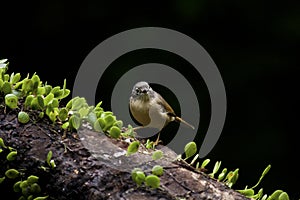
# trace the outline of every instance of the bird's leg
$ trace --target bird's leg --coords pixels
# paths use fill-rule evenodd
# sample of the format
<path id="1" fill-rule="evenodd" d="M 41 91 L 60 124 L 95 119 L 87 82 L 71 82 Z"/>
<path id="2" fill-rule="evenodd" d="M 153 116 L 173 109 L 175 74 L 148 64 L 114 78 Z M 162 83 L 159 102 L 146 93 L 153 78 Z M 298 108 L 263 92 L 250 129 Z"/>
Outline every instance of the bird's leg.
<path id="1" fill-rule="evenodd" d="M 142 126 L 137 126 L 139 127 L 135 127 L 134 126 L 133 131 L 139 130 L 137 129 L 145 128 Z"/>
<path id="2" fill-rule="evenodd" d="M 159 141 L 160 136 L 160 132 L 159 131 L 158 136 L 155 142 L 153 143 L 154 147 L 158 145 L 161 141 L 160 139 Z"/>

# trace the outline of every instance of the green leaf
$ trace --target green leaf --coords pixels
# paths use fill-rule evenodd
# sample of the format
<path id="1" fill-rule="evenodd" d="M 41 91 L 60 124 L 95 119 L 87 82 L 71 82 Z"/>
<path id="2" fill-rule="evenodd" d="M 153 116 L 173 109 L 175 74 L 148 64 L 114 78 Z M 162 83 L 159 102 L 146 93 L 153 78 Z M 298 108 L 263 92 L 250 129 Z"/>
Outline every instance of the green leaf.
<path id="1" fill-rule="evenodd" d="M 52 89 L 52 86 L 50 85 L 46 85 L 44 86 L 45 90 L 44 96 L 45 95 L 51 94 L 50 93 Z"/>
<path id="2" fill-rule="evenodd" d="M 30 106 L 32 109 L 37 110 L 41 109 L 39 105 L 37 97 L 36 97 L 32 99 Z"/>
<path id="3" fill-rule="evenodd" d="M 62 129 L 66 130 L 69 126 L 69 122 L 65 122 L 62 126 Z"/>
<path id="4" fill-rule="evenodd" d="M 80 128 L 81 124 L 81 120 L 78 116 L 74 115 L 72 115 L 69 120 L 70 126 L 75 129 L 78 130 Z"/>
<path id="5" fill-rule="evenodd" d="M 49 103 L 53 100 L 54 96 L 54 94 L 53 93 L 49 93 L 44 99 L 44 105 L 49 105 Z"/>
<path id="6" fill-rule="evenodd" d="M 25 100 L 24 105 L 27 110 L 31 105 L 32 100 L 34 99 L 34 95 L 28 95 Z"/>
<path id="7" fill-rule="evenodd" d="M 115 126 L 112 126 L 110 129 L 109 134 L 111 137 L 116 139 L 120 137 L 121 130 L 119 130 L 121 129 Z"/>
<path id="8" fill-rule="evenodd" d="M 8 94 L 6 95 L 5 96 L 5 104 L 12 109 L 14 109 L 18 107 L 17 105 L 18 103 L 18 97 L 16 95 L 12 94 Z"/>
<path id="9" fill-rule="evenodd" d="M 0 184 L 5 180 L 5 176 L 4 176 L 0 178 Z"/>
<path id="10" fill-rule="evenodd" d="M 284 192 L 281 190 L 277 190 L 273 192 L 267 199 L 268 200 L 279 200 L 280 193 L 281 194 Z"/>
<path id="11" fill-rule="evenodd" d="M 21 78 L 21 74 L 19 73 L 16 74 L 12 76 L 11 74 L 11 79 L 10 80 L 11 84 L 16 84 L 20 79 Z"/>
<path id="12" fill-rule="evenodd" d="M 58 117 L 60 121 L 65 121 L 67 119 L 68 115 L 68 110 L 65 108 L 63 108 L 59 110 Z"/>
<path id="13" fill-rule="evenodd" d="M 96 106 L 96 108 L 100 108 L 102 104 L 102 101 L 100 101 Z"/>
<path id="14" fill-rule="evenodd" d="M 33 183 L 30 187 L 30 192 L 33 193 L 40 193 L 41 192 L 41 188 L 40 187 L 37 183 Z"/>
<path id="15" fill-rule="evenodd" d="M 219 173 L 218 180 L 221 181 L 225 178 L 227 172 L 227 168 L 224 168 L 220 174 Z"/>
<path id="16" fill-rule="evenodd" d="M 21 110 L 18 114 L 18 120 L 19 122 L 24 124 L 28 123 L 30 119 L 28 114 L 26 112 L 22 111 Z"/>
<path id="17" fill-rule="evenodd" d="M 52 151 L 50 150 L 47 155 L 46 161 L 49 166 L 51 166 L 50 163 L 50 161 L 52 157 Z"/>
<path id="18" fill-rule="evenodd" d="M 12 88 L 11 84 L 7 81 L 4 81 L 2 85 L 2 89 L 1 89 L 4 94 L 8 94 L 12 93 Z"/>
<path id="19" fill-rule="evenodd" d="M 44 100 L 42 96 L 43 95 L 38 95 L 37 97 L 37 101 L 40 108 L 43 109 L 44 109 Z"/>
<path id="20" fill-rule="evenodd" d="M 88 115 L 90 110 L 89 107 L 83 107 L 81 108 L 80 108 L 78 112 L 79 112 L 81 118 L 86 117 L 88 116 L 86 115 Z"/>
<path id="21" fill-rule="evenodd" d="M 213 179 L 214 177 L 214 176 L 218 171 L 221 165 L 221 161 L 217 161 L 214 166 L 213 171 L 213 172 L 208 175 L 211 176 Z"/>
<path id="22" fill-rule="evenodd" d="M 32 81 L 32 90 L 36 95 L 38 88 L 38 87 L 40 84 L 40 79 L 38 75 L 34 74 L 31 79 Z"/>
<path id="23" fill-rule="evenodd" d="M 54 108 L 58 108 L 59 106 L 59 102 L 57 98 L 53 98 L 51 102 L 52 107 Z"/>
<path id="24" fill-rule="evenodd" d="M 81 108 L 87 105 L 86 100 L 83 98 L 81 98 L 77 97 L 79 98 L 74 98 L 72 102 L 72 105 L 71 110 L 76 111 L 77 111 Z"/>
<path id="25" fill-rule="evenodd" d="M 44 200 L 48 198 L 48 194 L 47 196 L 41 197 L 37 197 L 32 200 Z"/>
<path id="26" fill-rule="evenodd" d="M 286 192 L 282 192 L 279 196 L 279 200 L 289 200 L 289 197 L 287 193 Z"/>
<path id="27" fill-rule="evenodd" d="M 257 187 L 260 183 L 264 177 L 269 171 L 271 167 L 271 165 L 268 165 L 263 172 L 257 183 L 252 187 L 251 188 L 253 189 Z"/>
<path id="28" fill-rule="evenodd" d="M 25 78 L 23 81 L 22 88 L 22 90 L 26 95 L 29 91 L 30 93 L 33 89 L 33 83 L 31 79 Z"/>
<path id="29" fill-rule="evenodd" d="M 123 126 L 123 121 L 119 120 L 118 120 L 112 125 L 115 126 L 116 126 L 121 129 Z"/>
<path id="30" fill-rule="evenodd" d="M 105 132 L 112 127 L 112 126 L 115 122 L 116 120 L 115 116 L 109 115 L 104 118 L 105 123 L 105 127 L 103 129 L 104 133 Z"/>
<path id="31" fill-rule="evenodd" d="M 6 158 L 8 161 L 12 161 L 16 159 L 17 155 L 17 151 L 13 151 L 9 153 Z"/>
<path id="32" fill-rule="evenodd" d="M 0 147 L 5 148 L 7 148 L 4 143 L 3 139 L 0 137 Z"/>
<path id="33" fill-rule="evenodd" d="M 15 192 L 21 192 L 20 183 L 23 181 L 20 181 L 16 182 L 13 186 L 14 193 Z"/>
<path id="34" fill-rule="evenodd" d="M 145 180 L 146 185 L 154 189 L 159 187 L 160 185 L 160 179 L 155 175 L 148 175 Z"/>
<path id="35" fill-rule="evenodd" d="M 186 159 L 192 157 L 197 151 L 197 146 L 195 142 L 190 142 L 187 144 L 186 145 L 184 149 L 185 155 L 186 155 Z"/>
<path id="36" fill-rule="evenodd" d="M 19 171 L 15 169 L 9 169 L 5 172 L 5 176 L 11 179 L 14 179 L 18 177 L 19 175 Z"/>
<path id="37" fill-rule="evenodd" d="M 155 165 L 152 169 L 152 174 L 158 176 L 162 176 L 163 174 L 163 167 L 159 165 Z"/>
<path id="38" fill-rule="evenodd" d="M 46 91 L 45 88 L 46 87 L 38 87 L 37 90 L 37 94 L 40 95 L 44 95 Z"/>
<path id="39" fill-rule="evenodd" d="M 211 159 L 205 159 L 202 163 L 201 168 L 203 169 L 209 164 L 210 160 Z"/>
<path id="40" fill-rule="evenodd" d="M 145 181 L 145 175 L 143 171 L 139 168 L 134 168 L 131 173 L 132 180 L 139 186 Z"/>
<path id="41" fill-rule="evenodd" d="M 247 197 L 252 197 L 254 194 L 254 190 L 252 189 L 246 189 L 242 190 L 237 190 L 237 191 Z"/>
<path id="42" fill-rule="evenodd" d="M 27 182 L 30 184 L 37 183 L 39 179 L 39 177 L 34 175 L 31 175 L 27 178 Z"/>
<path id="43" fill-rule="evenodd" d="M 139 147 L 140 143 L 139 141 L 135 141 L 133 142 L 128 146 L 127 150 L 127 154 L 126 155 L 128 156 L 137 152 Z"/>
<path id="44" fill-rule="evenodd" d="M 157 151 L 153 152 L 152 157 L 153 160 L 157 160 L 161 158 L 162 158 L 163 154 L 164 153 L 160 150 L 155 150 Z"/>
<path id="45" fill-rule="evenodd" d="M 134 137 L 134 133 L 133 128 L 129 123 L 127 130 L 123 133 L 121 134 L 126 137 L 131 136 L 129 137 Z"/>
<path id="46" fill-rule="evenodd" d="M 8 60 L 9 59 L 0 59 L 0 64 L 6 63 Z M 1 66 L 0 68 L 2 68 Z"/>

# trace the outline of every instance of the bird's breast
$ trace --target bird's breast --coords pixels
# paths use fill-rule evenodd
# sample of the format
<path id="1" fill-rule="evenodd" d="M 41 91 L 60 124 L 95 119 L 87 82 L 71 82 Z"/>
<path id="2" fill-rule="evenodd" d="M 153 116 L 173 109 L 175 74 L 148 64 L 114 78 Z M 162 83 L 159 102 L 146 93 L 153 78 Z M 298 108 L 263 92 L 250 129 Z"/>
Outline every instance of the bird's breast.
<path id="1" fill-rule="evenodd" d="M 136 100 L 132 100 L 131 98 L 130 103 L 130 110 L 132 115 L 135 119 L 136 120 L 144 126 L 148 125 L 151 121 L 149 114 L 149 108 L 150 106 L 149 101 L 145 102 L 146 101 Z"/>

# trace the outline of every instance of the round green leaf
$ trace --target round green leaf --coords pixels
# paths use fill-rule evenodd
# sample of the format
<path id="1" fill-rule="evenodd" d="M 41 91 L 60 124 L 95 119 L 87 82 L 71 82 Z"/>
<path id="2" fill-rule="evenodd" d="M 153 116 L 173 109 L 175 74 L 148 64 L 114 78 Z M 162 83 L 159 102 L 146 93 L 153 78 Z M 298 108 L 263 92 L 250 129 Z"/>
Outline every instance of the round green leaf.
<path id="1" fill-rule="evenodd" d="M 4 83 L 2 85 L 2 89 L 1 89 L 4 94 L 8 94 L 12 93 L 12 86 L 11 85 L 8 81 L 4 81 Z"/>
<path id="2" fill-rule="evenodd" d="M 15 169 L 8 169 L 5 173 L 6 177 L 10 178 L 11 179 L 17 178 L 19 176 L 19 172 Z"/>
<path id="3" fill-rule="evenodd" d="M 24 111 L 20 111 L 18 114 L 18 120 L 19 122 L 24 124 L 28 123 L 30 119 L 29 120 L 29 115 L 25 112 Z"/>
<path id="4" fill-rule="evenodd" d="M 31 103 L 34 98 L 34 95 L 28 95 L 25 100 L 24 106 L 27 108 L 31 106 Z"/>
<path id="5" fill-rule="evenodd" d="M 81 124 L 81 121 L 79 117 L 75 115 L 72 115 L 69 120 L 69 122 L 71 126 L 72 127 L 77 130 L 78 130 Z"/>
<path id="6" fill-rule="evenodd" d="M 190 142 L 187 144 L 186 145 L 184 149 L 184 153 L 185 151 L 186 158 L 189 158 L 193 156 L 197 151 L 197 146 L 195 142 Z"/>
<path id="7" fill-rule="evenodd" d="M 146 185 L 150 187 L 156 189 L 154 188 L 158 188 L 160 185 L 160 181 L 159 177 L 158 177 L 155 175 L 148 175 L 145 180 Z"/>
<path id="8" fill-rule="evenodd" d="M 116 127 L 117 126 L 113 126 L 110 128 L 109 135 L 113 138 L 119 138 L 120 136 L 121 132 L 120 128 Z"/>
<path id="9" fill-rule="evenodd" d="M 18 97 L 16 95 L 12 94 L 8 94 L 6 95 L 5 96 L 5 104 L 12 109 L 14 109 L 18 107 L 17 105 L 18 103 Z"/>
<path id="10" fill-rule="evenodd" d="M 126 155 L 128 156 L 137 152 L 139 147 L 140 143 L 139 141 L 135 141 L 133 142 L 128 146 L 127 150 L 127 154 Z"/>
<path id="11" fill-rule="evenodd" d="M 39 179 L 39 177 L 34 175 L 31 175 L 27 178 L 27 182 L 30 184 L 37 183 Z"/>
<path id="12" fill-rule="evenodd" d="M 134 168 L 131 173 L 132 180 L 138 185 L 140 186 L 145 180 L 145 175 L 143 171 L 139 168 Z"/>
<path id="13" fill-rule="evenodd" d="M 289 197 L 287 193 L 286 192 L 282 192 L 279 196 L 279 200 L 289 200 Z"/>
<path id="14" fill-rule="evenodd" d="M 65 108 L 63 108 L 59 110 L 59 112 L 58 117 L 60 121 L 65 121 L 67 119 L 68 115 L 68 110 Z"/>
<path id="15" fill-rule="evenodd" d="M 33 183 L 30 187 L 30 192 L 33 193 L 40 193 L 41 192 L 41 188 L 40 187 L 37 183 Z"/>
<path id="16" fill-rule="evenodd" d="M 20 181 L 16 182 L 13 186 L 14 193 L 15 192 L 21 192 L 20 183 L 23 181 Z"/>
<path id="17" fill-rule="evenodd" d="M 152 174 L 159 176 L 163 175 L 163 167 L 159 165 L 155 165 L 152 169 Z"/>
<path id="18" fill-rule="evenodd" d="M 16 159 L 17 153 L 17 151 L 13 151 L 9 153 L 6 158 L 7 158 L 8 161 L 12 161 Z"/>
<path id="19" fill-rule="evenodd" d="M 152 157 L 153 160 L 157 160 L 161 158 L 162 158 L 163 154 L 164 153 L 160 150 L 155 150 L 157 151 L 153 152 Z"/>

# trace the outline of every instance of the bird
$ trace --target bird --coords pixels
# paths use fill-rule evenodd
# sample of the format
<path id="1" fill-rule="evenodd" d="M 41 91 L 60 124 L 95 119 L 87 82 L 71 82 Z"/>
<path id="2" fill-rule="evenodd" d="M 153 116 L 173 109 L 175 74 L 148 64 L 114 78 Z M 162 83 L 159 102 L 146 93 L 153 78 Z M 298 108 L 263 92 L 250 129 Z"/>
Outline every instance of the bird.
<path id="1" fill-rule="evenodd" d="M 140 81 L 133 86 L 131 94 L 129 100 L 129 108 L 130 112 L 133 117 L 141 126 L 135 127 L 134 130 L 141 128 L 156 128 L 159 130 L 157 138 L 153 145 L 157 145 L 160 141 L 159 139 L 161 130 L 165 127 L 171 122 L 173 121 L 177 122 L 182 123 L 193 129 L 194 129 L 194 126 L 190 124 L 175 114 L 174 110 L 172 108 L 162 96 L 158 93 L 153 90 L 148 83 L 144 81 Z"/>

